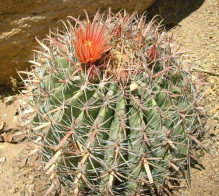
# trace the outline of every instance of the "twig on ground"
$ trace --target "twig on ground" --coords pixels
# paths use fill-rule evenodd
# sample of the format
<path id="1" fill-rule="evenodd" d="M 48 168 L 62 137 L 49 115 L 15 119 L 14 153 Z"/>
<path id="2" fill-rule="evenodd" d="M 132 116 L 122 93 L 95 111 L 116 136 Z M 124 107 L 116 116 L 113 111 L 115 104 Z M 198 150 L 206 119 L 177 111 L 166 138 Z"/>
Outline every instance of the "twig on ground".
<path id="1" fill-rule="evenodd" d="M 215 72 L 202 69 L 198 68 L 192 68 L 193 71 L 195 71 L 207 73 L 212 75 L 219 76 L 219 73 Z"/>

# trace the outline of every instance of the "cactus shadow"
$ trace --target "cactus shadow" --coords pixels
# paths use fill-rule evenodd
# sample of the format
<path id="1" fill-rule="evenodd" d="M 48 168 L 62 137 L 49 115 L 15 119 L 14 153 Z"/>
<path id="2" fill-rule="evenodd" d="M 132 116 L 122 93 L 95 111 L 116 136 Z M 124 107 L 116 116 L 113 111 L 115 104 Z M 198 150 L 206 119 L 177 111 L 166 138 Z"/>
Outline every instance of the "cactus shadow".
<path id="1" fill-rule="evenodd" d="M 166 26 L 166 30 L 169 30 L 174 27 L 178 25 L 180 22 L 181 21 L 195 11 L 203 4 L 205 0 L 158 0 L 148 9 L 147 13 L 147 17 L 149 21 L 150 20 L 156 15 L 160 15 L 163 20 L 163 24 Z"/>
<path id="2" fill-rule="evenodd" d="M 15 90 L 13 90 L 11 86 L 0 85 L 0 101 L 4 99 L 5 97 L 17 95 L 15 94 L 19 93 Z"/>

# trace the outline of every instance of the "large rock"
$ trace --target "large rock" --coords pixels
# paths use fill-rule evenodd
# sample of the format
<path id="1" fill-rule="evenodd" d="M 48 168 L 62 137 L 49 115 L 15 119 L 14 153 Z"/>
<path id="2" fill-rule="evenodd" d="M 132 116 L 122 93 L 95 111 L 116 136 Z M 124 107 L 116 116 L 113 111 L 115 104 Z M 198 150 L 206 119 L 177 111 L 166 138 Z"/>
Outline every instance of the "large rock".
<path id="1" fill-rule="evenodd" d="M 37 44 L 34 37 L 44 38 L 48 32 L 50 28 L 57 26 L 57 21 L 61 19 L 65 20 L 68 15 L 76 16 L 84 14 L 82 9 L 86 9 L 90 15 L 94 14 L 98 10 L 103 11 L 111 7 L 113 11 L 118 11 L 122 8 L 124 8 L 129 12 L 137 11 L 140 13 L 144 12 L 155 0 L 80 0 L 0 0 L 0 85 L 7 85 L 11 83 L 10 77 L 19 78 L 15 70 L 26 70 L 29 66 L 28 60 L 32 58 L 32 51 Z"/>

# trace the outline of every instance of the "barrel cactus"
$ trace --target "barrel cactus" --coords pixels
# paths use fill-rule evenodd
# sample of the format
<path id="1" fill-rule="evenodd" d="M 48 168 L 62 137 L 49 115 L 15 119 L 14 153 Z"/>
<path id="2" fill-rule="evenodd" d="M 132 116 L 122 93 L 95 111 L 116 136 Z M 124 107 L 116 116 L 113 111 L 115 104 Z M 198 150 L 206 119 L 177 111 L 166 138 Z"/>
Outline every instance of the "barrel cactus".
<path id="1" fill-rule="evenodd" d="M 62 30 L 51 31 L 46 40 L 39 41 L 40 49 L 35 52 L 35 58 L 31 61 L 33 68 L 24 81 L 26 86 L 30 90 L 29 103 L 35 111 L 31 121 L 31 128 L 35 136 L 40 139 L 40 152 L 49 174 L 52 170 L 63 186 L 70 189 L 73 195 L 134 195 L 161 194 L 167 191 L 166 184 L 174 186 L 179 172 L 184 170 L 188 162 L 194 138 L 200 134 L 200 125 L 199 114 L 196 108 L 196 92 L 189 73 L 183 66 L 179 52 L 172 42 L 172 40 L 155 20 L 147 22 L 145 16 L 139 17 L 135 14 L 129 15 L 124 11 L 113 15 L 110 11 L 104 15 L 97 13 L 91 22 L 85 10 L 85 20 L 80 20 L 73 17 L 69 17 Z"/>

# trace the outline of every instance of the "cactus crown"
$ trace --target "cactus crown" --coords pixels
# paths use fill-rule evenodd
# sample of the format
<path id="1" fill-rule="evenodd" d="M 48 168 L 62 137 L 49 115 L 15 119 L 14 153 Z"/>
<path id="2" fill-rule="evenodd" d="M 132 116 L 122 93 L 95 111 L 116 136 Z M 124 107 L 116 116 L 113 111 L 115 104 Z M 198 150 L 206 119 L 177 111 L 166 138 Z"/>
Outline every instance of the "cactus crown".
<path id="1" fill-rule="evenodd" d="M 36 109 L 31 123 L 32 129 L 36 135 L 41 135 L 41 150 L 42 158 L 46 163 L 46 169 L 55 171 L 58 175 L 58 180 L 68 187 L 69 184 L 74 195 L 119 195 L 147 194 L 151 193 L 162 194 L 165 190 L 166 181 L 173 183 L 177 182 L 178 171 L 183 170 L 189 158 L 189 151 L 193 144 L 190 136 L 200 136 L 200 126 L 199 115 L 195 106 L 196 94 L 191 82 L 189 73 L 184 70 L 180 58 L 180 53 L 175 47 L 171 46 L 172 41 L 154 20 L 146 23 L 144 15 L 139 18 L 135 13 L 130 16 L 125 12 L 120 12 L 114 15 L 109 11 L 106 17 L 97 13 L 91 23 L 86 12 L 86 21 L 81 21 L 70 16 L 77 23 L 74 27 L 68 20 L 65 31 L 58 31 L 49 35 L 47 40 L 40 42 L 41 50 L 36 53 L 36 59 L 32 61 L 34 68 L 31 73 L 29 79 L 25 80 L 27 88 L 29 88 L 32 95 L 31 105 Z"/>

